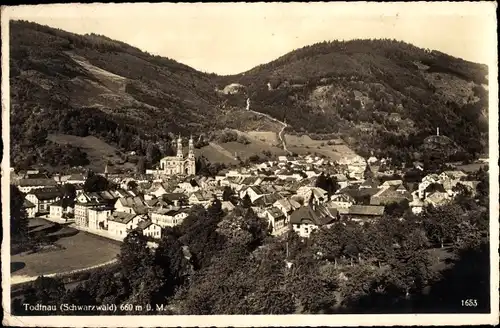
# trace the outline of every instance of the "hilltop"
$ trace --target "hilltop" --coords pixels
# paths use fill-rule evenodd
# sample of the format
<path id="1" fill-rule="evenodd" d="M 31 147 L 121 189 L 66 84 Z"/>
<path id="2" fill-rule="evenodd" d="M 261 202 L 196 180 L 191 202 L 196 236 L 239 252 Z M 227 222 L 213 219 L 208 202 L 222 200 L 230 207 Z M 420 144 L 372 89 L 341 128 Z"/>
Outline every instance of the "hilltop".
<path id="1" fill-rule="evenodd" d="M 422 151 L 421 146 L 426 138 L 440 128 L 443 134 L 462 146 L 465 154 L 476 155 L 487 150 L 488 117 L 487 66 L 462 60 L 437 51 L 422 49 L 407 43 L 390 40 L 355 40 L 343 42 L 337 41 L 319 43 L 293 51 L 273 61 L 238 75 L 218 77 L 217 81 L 221 86 L 231 83 L 238 83 L 246 88 L 246 93 L 241 95 L 252 99 L 252 108 L 288 122 L 295 133 L 335 134 L 345 140 L 361 154 L 368 157 L 371 151 L 376 155 L 396 157 L 402 160 L 412 160 L 406 155 Z"/>
<path id="2" fill-rule="evenodd" d="M 140 156 L 147 153 L 149 145 L 155 144 L 163 155 L 172 154 L 171 139 L 179 133 L 196 135 L 200 147 L 206 146 L 215 132 L 228 128 L 250 133 L 257 131 L 278 133 L 283 125 L 245 110 L 249 97 L 253 111 L 264 113 L 288 125 L 287 134 L 306 134 L 321 139 L 341 138 L 362 155 L 392 156 L 409 162 L 414 153 L 421 153 L 424 140 L 439 126 L 443 134 L 462 147 L 466 154 L 478 155 L 487 149 L 487 66 L 468 62 L 438 52 L 421 49 L 405 43 L 387 40 L 359 40 L 344 42 L 324 42 L 293 51 L 271 62 L 237 75 L 225 76 L 204 73 L 170 59 L 151 55 L 129 45 L 98 35 L 78 35 L 29 22 L 15 21 L 11 23 L 11 115 L 12 165 L 50 163 L 61 146 L 47 135 L 72 135 L 84 138 L 92 135 L 120 151 L 136 151 Z M 77 160 L 66 158 L 61 165 L 85 164 L 85 157 L 77 143 L 64 145 L 78 156 Z"/>

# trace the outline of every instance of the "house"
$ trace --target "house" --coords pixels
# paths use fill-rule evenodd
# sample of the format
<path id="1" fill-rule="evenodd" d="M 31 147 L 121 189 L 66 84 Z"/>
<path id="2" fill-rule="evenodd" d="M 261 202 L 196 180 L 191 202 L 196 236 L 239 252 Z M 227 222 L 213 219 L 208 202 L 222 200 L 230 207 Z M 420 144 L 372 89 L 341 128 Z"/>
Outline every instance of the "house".
<path id="1" fill-rule="evenodd" d="M 269 207 L 271 208 L 266 209 L 264 213 L 268 221 L 270 226 L 272 229 L 272 234 L 275 235 L 279 235 L 285 232 L 286 232 L 287 225 L 287 218 L 283 212 L 278 208 L 274 207 Z"/>
<path id="2" fill-rule="evenodd" d="M 151 212 L 150 216 L 153 223 L 158 225 L 162 227 L 175 226 L 181 224 L 188 215 L 186 211 L 181 210 L 169 209 L 158 209 Z"/>
<path id="3" fill-rule="evenodd" d="M 393 203 L 400 203 L 404 201 L 411 201 L 412 199 L 411 194 L 405 189 L 399 189 L 400 185 L 386 185 L 370 198 L 370 205 L 387 205 Z"/>
<path id="4" fill-rule="evenodd" d="M 388 180 L 382 183 L 381 187 L 398 186 L 403 185 L 403 181 L 398 179 L 399 180 Z"/>
<path id="5" fill-rule="evenodd" d="M 147 212 L 147 207 L 142 198 L 137 196 L 135 197 L 124 197 L 120 198 L 116 201 L 114 206 L 115 210 L 115 211 L 128 213 L 139 214 L 146 214 Z"/>
<path id="6" fill-rule="evenodd" d="M 55 219 L 62 219 L 64 212 L 62 199 L 61 199 L 57 201 L 51 204 L 50 203 L 50 207 L 49 214 L 50 218 Z"/>
<path id="7" fill-rule="evenodd" d="M 373 220 L 379 218 L 383 215 L 385 210 L 385 206 L 363 205 L 353 205 L 347 209 L 339 209 L 339 213 L 341 218 L 349 218 L 355 221 L 364 221 L 369 220 L 367 221 Z"/>
<path id="8" fill-rule="evenodd" d="M 76 201 L 74 211 L 75 224 L 84 227 L 88 227 L 89 225 L 88 210 L 92 208 L 99 207 L 103 206 L 108 204 L 106 200 L 101 195 L 101 194 L 96 192 L 92 193 L 86 193 L 84 192 L 76 197 Z"/>
<path id="9" fill-rule="evenodd" d="M 298 196 L 300 196 L 307 202 L 310 198 L 314 198 L 316 200 L 320 202 L 324 202 L 327 201 L 328 195 L 327 191 L 323 189 L 318 187 L 303 186 L 299 188 L 298 187 L 297 192 L 296 192 Z"/>
<path id="10" fill-rule="evenodd" d="M 176 207 L 184 205 L 183 204 L 188 202 L 188 199 L 186 195 L 182 193 L 167 193 L 160 198 L 168 204 Z"/>
<path id="11" fill-rule="evenodd" d="M 417 214 L 421 213 L 423 211 L 424 203 L 418 196 L 418 191 L 416 191 L 412 193 L 412 200 L 409 204 L 409 205 L 411 209 L 412 213 Z"/>
<path id="12" fill-rule="evenodd" d="M 87 214 L 88 218 L 88 227 L 95 230 L 108 230 L 108 217 L 112 216 L 113 210 L 112 206 L 105 205 L 103 206 L 99 206 L 88 208 Z"/>
<path id="13" fill-rule="evenodd" d="M 248 188 L 244 189 L 240 192 L 240 198 L 242 199 L 247 195 L 248 195 L 252 203 L 258 198 L 266 194 L 266 192 L 259 186 L 249 186 Z"/>
<path id="14" fill-rule="evenodd" d="M 81 174 L 73 174 L 69 176 L 68 176 L 64 183 L 71 184 L 84 184 L 86 180 L 86 178 Z"/>
<path id="15" fill-rule="evenodd" d="M 189 204 L 195 205 L 197 204 L 202 206 L 209 205 L 213 199 L 213 195 L 201 191 L 197 191 L 192 194 L 188 199 Z"/>
<path id="16" fill-rule="evenodd" d="M 28 219 L 29 218 L 34 218 L 36 213 L 36 206 L 31 202 L 29 200 L 25 199 L 23 205 L 23 207 L 26 211 Z"/>
<path id="17" fill-rule="evenodd" d="M 53 179 L 45 178 L 28 178 L 26 179 L 21 179 L 17 182 L 17 186 L 20 191 L 24 193 L 28 193 L 33 190 L 38 189 L 50 188 L 54 188 L 57 186 L 57 182 Z"/>
<path id="18" fill-rule="evenodd" d="M 330 206 L 334 208 L 348 208 L 355 204 L 356 202 L 354 198 L 347 194 L 333 194 L 331 198 L 329 203 L 329 207 Z"/>
<path id="19" fill-rule="evenodd" d="M 44 188 L 40 189 L 36 188 L 38 189 L 33 189 L 26 194 L 26 199 L 35 205 L 35 213 L 50 213 L 50 204 L 54 203 L 62 198 L 62 193 L 59 189 L 55 188 Z"/>
<path id="20" fill-rule="evenodd" d="M 284 162 L 284 163 L 288 162 L 288 160 L 287 156 L 279 156 L 278 159 L 279 162 Z"/>
<path id="21" fill-rule="evenodd" d="M 273 207 L 280 209 L 284 215 L 288 218 L 289 218 L 292 212 L 300 208 L 302 206 L 298 202 L 290 198 L 282 198 L 273 203 Z"/>
<path id="22" fill-rule="evenodd" d="M 347 177 L 343 174 L 334 174 L 333 177 L 335 177 L 339 186 L 341 189 L 347 187 L 349 185 L 349 181 Z"/>
<path id="23" fill-rule="evenodd" d="M 370 179 L 367 179 L 359 185 L 358 189 L 374 188 L 378 188 L 380 184 L 379 181 L 373 178 L 368 178 Z"/>
<path id="24" fill-rule="evenodd" d="M 153 184 L 153 186 L 149 192 L 149 194 L 153 195 L 158 198 L 158 197 L 162 197 L 161 196 L 168 193 L 168 186 L 165 184 L 161 183 L 159 184 Z"/>
<path id="25" fill-rule="evenodd" d="M 291 214 L 290 219 L 290 223 L 292 227 L 293 231 L 297 232 L 300 237 L 307 238 L 309 237 L 311 232 L 323 226 L 326 226 L 332 223 L 338 216 L 337 209 L 330 209 L 323 205 L 317 203 L 311 202 L 311 203 L 298 209 Z"/>
<path id="26" fill-rule="evenodd" d="M 444 205 L 449 202 L 452 198 L 447 192 L 435 191 L 431 193 L 430 193 L 426 196 L 424 201 L 425 205 L 441 206 Z"/>
<path id="27" fill-rule="evenodd" d="M 178 184 L 178 188 L 173 192 L 180 192 L 188 194 L 190 194 L 199 190 L 200 188 L 197 183 L 193 180 L 192 180 L 188 182 L 183 182 Z"/>
<path id="28" fill-rule="evenodd" d="M 251 205 L 255 207 L 265 208 L 270 206 L 278 200 L 284 198 L 281 194 L 277 193 L 273 193 L 271 194 L 266 194 L 261 196 L 254 200 L 255 201 Z"/>
<path id="29" fill-rule="evenodd" d="M 140 222 L 144 219 L 144 216 L 131 213 L 118 212 L 114 212 L 107 218 L 108 226 L 108 232 L 112 235 L 122 238 L 124 238 L 127 236 L 128 232 L 136 228 Z"/>
<path id="30" fill-rule="evenodd" d="M 230 212 L 234 210 L 235 208 L 235 206 L 229 201 L 222 201 L 221 204 L 222 210 L 226 212 Z"/>
<path id="31" fill-rule="evenodd" d="M 152 221 L 148 219 L 149 220 L 144 220 L 138 223 L 138 224 L 137 228 L 141 231 L 144 236 L 151 237 L 157 239 L 161 239 L 162 233 L 162 227 L 152 222 Z"/>

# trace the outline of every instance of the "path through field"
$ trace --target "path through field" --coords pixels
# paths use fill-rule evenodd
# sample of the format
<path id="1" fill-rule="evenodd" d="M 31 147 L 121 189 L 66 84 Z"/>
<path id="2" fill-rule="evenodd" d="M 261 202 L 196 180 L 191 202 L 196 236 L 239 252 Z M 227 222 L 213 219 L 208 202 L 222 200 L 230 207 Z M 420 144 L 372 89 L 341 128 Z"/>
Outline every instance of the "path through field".
<path id="1" fill-rule="evenodd" d="M 287 149 L 287 147 L 284 136 L 284 132 L 285 130 L 288 126 L 288 124 L 275 118 L 274 118 L 267 114 L 255 111 L 251 109 L 250 108 L 250 100 L 248 97 L 247 102 L 247 110 L 257 115 L 266 117 L 267 118 L 282 125 L 283 126 L 282 128 L 278 134 L 279 140 L 280 140 L 283 147 L 283 150 L 287 152 L 290 156 L 293 153 Z"/>

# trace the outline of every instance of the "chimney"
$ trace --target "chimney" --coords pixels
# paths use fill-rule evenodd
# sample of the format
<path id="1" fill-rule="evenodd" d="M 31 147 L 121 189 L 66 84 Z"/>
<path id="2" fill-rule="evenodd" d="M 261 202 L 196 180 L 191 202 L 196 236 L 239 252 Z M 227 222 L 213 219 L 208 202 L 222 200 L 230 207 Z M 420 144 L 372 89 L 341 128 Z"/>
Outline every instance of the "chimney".
<path id="1" fill-rule="evenodd" d="M 437 134 L 435 135 L 439 136 L 439 127 L 437 127 L 437 131 L 436 132 Z"/>

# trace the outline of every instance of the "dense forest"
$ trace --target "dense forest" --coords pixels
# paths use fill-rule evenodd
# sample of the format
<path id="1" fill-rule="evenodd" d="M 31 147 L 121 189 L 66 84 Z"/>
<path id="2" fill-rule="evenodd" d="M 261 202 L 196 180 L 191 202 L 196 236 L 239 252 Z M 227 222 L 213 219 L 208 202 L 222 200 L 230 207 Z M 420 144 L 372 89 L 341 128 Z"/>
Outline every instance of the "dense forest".
<path id="1" fill-rule="evenodd" d="M 464 187 L 454 202 L 442 207 L 426 207 L 421 214 L 414 215 L 408 207 L 393 208 L 378 221 L 362 225 L 352 221 L 338 221 L 330 227 L 314 232 L 310 239 L 302 240 L 293 232 L 281 237 L 270 236 L 266 221 L 258 218 L 243 198 L 232 213 L 222 212 L 220 200 L 214 200 L 209 209 L 194 205 L 189 215 L 180 226 L 164 229 L 158 248 L 152 250 L 146 246 L 147 239 L 138 231 L 131 232 L 122 243 L 118 265 L 87 274 L 86 281 L 67 291 L 61 279 L 41 277 L 23 287 L 24 300 L 30 304 L 57 305 L 63 303 L 82 305 L 116 304 L 119 311 L 112 314 L 277 314 L 340 313 L 439 313 L 489 312 L 489 297 L 488 200 L 489 192 L 487 171 L 481 170 L 467 178 L 480 180 L 475 197 Z M 19 204 L 13 202 L 14 214 L 11 226 L 14 232 L 22 229 L 25 218 L 18 212 Z M 26 314 L 20 298 L 13 303 L 14 314 Z M 127 311 L 121 304 L 143 305 L 143 310 L 135 313 Z M 478 306 L 466 308 L 460 302 L 466 299 L 476 299 Z M 438 257 L 448 254 L 446 262 Z M 155 305 L 164 305 L 160 311 Z"/>
<path id="2" fill-rule="evenodd" d="M 239 113 L 244 112 L 247 97 L 251 98 L 253 109 L 288 123 L 290 133 L 327 134 L 341 137 L 360 154 L 392 157 L 403 163 L 421 159 L 427 152 L 423 147 L 428 136 L 435 134 L 436 127 L 460 149 L 436 150 L 436 154 L 450 153 L 450 160 L 471 160 L 487 151 L 488 118 L 487 67 L 394 40 L 360 40 L 323 42 L 295 50 L 273 61 L 241 74 L 229 76 L 202 73 L 171 59 L 151 55 L 129 45 L 98 35 L 79 35 L 25 21 L 12 21 L 11 26 L 11 97 L 12 163 L 46 163 L 57 146 L 46 139 L 47 133 L 62 133 L 80 136 L 93 135 L 122 149 L 145 153 L 148 143 L 155 143 L 165 154 L 170 152 L 170 139 L 178 133 L 198 135 L 232 127 L 244 130 L 253 128 L 252 122 L 238 122 Z M 217 91 L 232 83 L 240 83 L 245 87 L 237 94 L 226 95 Z M 68 159 L 62 162 L 69 165 L 75 161 Z"/>

